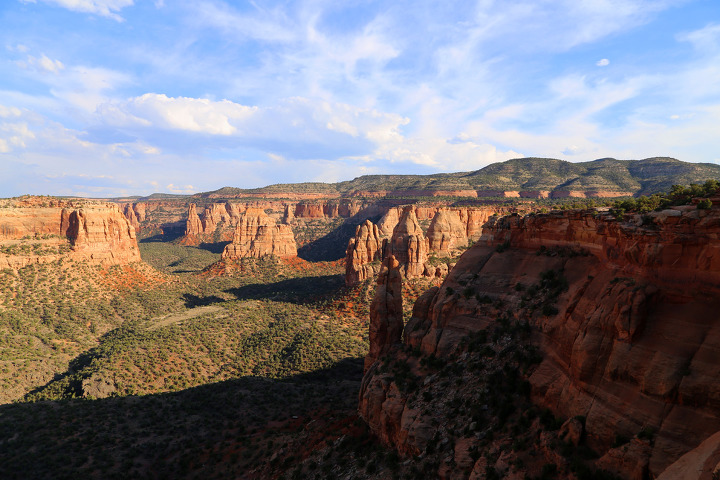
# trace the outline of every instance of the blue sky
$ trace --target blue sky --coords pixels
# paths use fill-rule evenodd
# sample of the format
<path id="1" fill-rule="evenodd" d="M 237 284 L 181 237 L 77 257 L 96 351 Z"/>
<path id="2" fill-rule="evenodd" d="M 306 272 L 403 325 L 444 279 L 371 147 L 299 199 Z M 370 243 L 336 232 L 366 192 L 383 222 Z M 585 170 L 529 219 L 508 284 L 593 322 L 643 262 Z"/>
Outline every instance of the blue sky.
<path id="1" fill-rule="evenodd" d="M 369 173 L 427 173 L 475 170 L 494 162 L 525 156 L 544 156 L 581 162 L 609 156 L 626 160 L 668 155 L 685 161 L 720 163 L 720 3 L 716 0 L 572 0 L 382 1 L 64 0 L 3 0 L 0 11 L 0 197 L 29 193 L 102 197 L 163 192 L 190 193 L 230 186 L 251 188 L 279 182 L 338 181 Z"/>

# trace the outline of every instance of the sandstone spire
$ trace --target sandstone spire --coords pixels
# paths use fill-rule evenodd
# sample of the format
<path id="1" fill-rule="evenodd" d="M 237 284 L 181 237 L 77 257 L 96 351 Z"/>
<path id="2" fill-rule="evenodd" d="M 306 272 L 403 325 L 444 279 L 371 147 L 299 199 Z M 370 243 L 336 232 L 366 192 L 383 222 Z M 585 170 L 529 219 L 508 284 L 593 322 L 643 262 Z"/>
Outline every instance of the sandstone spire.
<path id="1" fill-rule="evenodd" d="M 365 371 L 384 354 L 388 352 L 391 346 L 400 342 L 403 328 L 402 281 L 402 277 L 398 268 L 400 263 L 391 254 L 383 263 L 377 282 L 378 285 L 370 309 L 369 352 L 365 359 L 364 367 Z"/>

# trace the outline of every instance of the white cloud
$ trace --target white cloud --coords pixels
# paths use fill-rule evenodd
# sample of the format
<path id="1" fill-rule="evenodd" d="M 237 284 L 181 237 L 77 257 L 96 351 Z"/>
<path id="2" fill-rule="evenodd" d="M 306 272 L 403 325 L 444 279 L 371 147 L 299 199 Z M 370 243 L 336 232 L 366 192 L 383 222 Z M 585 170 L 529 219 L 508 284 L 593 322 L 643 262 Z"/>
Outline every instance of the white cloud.
<path id="1" fill-rule="evenodd" d="M 195 193 L 198 191 L 193 185 L 176 186 L 172 183 L 165 186 L 167 192 L 178 194 L 190 194 Z"/>
<path id="2" fill-rule="evenodd" d="M 191 132 L 212 137 L 200 137 L 193 140 L 195 146 L 212 144 L 214 137 L 226 137 L 229 146 L 254 146 L 270 153 L 297 158 L 322 158 L 330 154 L 335 157 L 360 151 L 367 153 L 381 144 L 400 136 L 399 129 L 410 121 L 405 117 L 350 105 L 300 97 L 281 100 L 275 105 L 263 107 L 242 105 L 228 100 L 216 101 L 205 99 L 181 97 L 168 97 L 163 94 L 148 93 L 122 102 L 110 102 L 100 105 L 97 110 L 97 119 L 101 125 L 120 128 L 151 143 L 164 130 Z"/>
<path id="3" fill-rule="evenodd" d="M 27 142 L 35 138 L 35 134 L 30 130 L 27 123 L 23 121 L 13 120 L 15 121 L 8 121 L 0 122 L 0 153 L 7 153 L 13 150 L 25 148 Z M 0 115 L 2 112 L 2 107 L 0 107 Z"/>
<path id="4" fill-rule="evenodd" d="M 124 102 L 102 104 L 98 108 L 98 113 L 104 121 L 112 125 L 150 127 L 155 128 L 184 130 L 215 135 L 231 135 L 237 133 L 237 128 L 232 123 L 241 123 L 254 115 L 258 108 L 244 106 L 227 100 L 217 101 L 184 97 L 172 98 L 162 94 L 147 93 L 139 97 L 132 98 Z"/>
<path id="5" fill-rule="evenodd" d="M 602 67 L 606 66 L 610 64 L 610 62 L 608 59 L 604 58 L 596 62 L 596 65 Z"/>
<path id="6" fill-rule="evenodd" d="M 52 60 L 44 54 L 37 58 L 31 55 L 28 55 L 26 61 L 17 61 L 16 64 L 22 68 L 33 68 L 39 71 L 47 72 L 56 74 L 65 68 L 64 64 L 58 60 Z"/>
<path id="7" fill-rule="evenodd" d="M 676 39 L 679 41 L 690 42 L 698 50 L 705 53 L 716 53 L 720 48 L 720 24 L 710 24 L 705 27 L 691 32 L 676 35 Z"/>
<path id="8" fill-rule="evenodd" d="M 96 14 L 114 19 L 121 22 L 123 18 L 116 14 L 124 8 L 134 4 L 134 0 L 40 0 L 46 3 L 56 5 L 74 11 Z M 36 3 L 36 0 L 21 0 L 27 3 Z"/>
<path id="9" fill-rule="evenodd" d="M 22 113 L 20 109 L 16 107 L 8 107 L 1 105 L 0 106 L 0 117 L 2 118 L 17 117 L 21 116 Z"/>

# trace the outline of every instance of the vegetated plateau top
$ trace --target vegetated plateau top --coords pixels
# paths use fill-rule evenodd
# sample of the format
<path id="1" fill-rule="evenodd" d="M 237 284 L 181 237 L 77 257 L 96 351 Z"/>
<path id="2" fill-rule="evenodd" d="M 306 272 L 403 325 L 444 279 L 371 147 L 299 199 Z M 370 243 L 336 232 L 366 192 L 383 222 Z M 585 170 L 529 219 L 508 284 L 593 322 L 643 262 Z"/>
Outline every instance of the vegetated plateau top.
<path id="1" fill-rule="evenodd" d="M 466 190 L 489 191 L 568 191 L 572 190 L 616 192 L 631 192 L 636 196 L 668 191 L 673 184 L 701 183 L 708 179 L 720 179 L 720 165 L 705 163 L 690 163 L 667 157 L 654 157 L 641 160 L 619 160 L 611 158 L 604 158 L 592 161 L 575 163 L 557 159 L 528 157 L 509 160 L 493 164 L 472 172 L 442 173 L 427 175 L 365 175 L 349 181 L 334 183 L 309 182 L 289 184 L 277 184 L 251 189 L 224 187 L 214 191 L 195 194 L 201 197 L 225 197 L 290 193 L 297 194 L 316 194 L 332 196 L 352 196 L 361 192 L 459 191 Z M 154 194 L 144 199 L 159 199 L 173 197 L 186 197 L 163 194 Z"/>

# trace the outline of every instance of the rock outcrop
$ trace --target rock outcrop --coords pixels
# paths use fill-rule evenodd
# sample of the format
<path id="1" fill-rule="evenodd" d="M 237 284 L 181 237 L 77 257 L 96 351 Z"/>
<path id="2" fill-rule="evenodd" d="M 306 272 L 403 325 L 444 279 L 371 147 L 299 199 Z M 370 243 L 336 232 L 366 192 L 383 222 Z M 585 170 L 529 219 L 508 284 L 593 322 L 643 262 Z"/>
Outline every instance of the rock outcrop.
<path id="1" fill-rule="evenodd" d="M 188 217 L 186 225 L 185 236 L 191 236 L 196 238 L 200 235 L 204 234 L 204 229 L 203 224 L 197 212 L 196 204 L 190 203 L 188 210 Z"/>
<path id="2" fill-rule="evenodd" d="M 467 230 L 467 224 L 462 222 L 460 216 L 454 211 L 441 208 L 434 216 L 428 228 L 427 236 L 429 244 L 429 250 L 441 257 L 445 257 L 453 255 L 459 247 L 466 247 L 468 243 Z"/>
<path id="3" fill-rule="evenodd" d="M 399 223 L 402 210 L 402 207 L 394 207 L 389 209 L 382 217 L 379 221 L 377 225 L 381 236 L 389 238 L 392 234 L 396 225 Z"/>
<path id="4" fill-rule="evenodd" d="M 369 332 L 370 344 L 369 352 L 365 359 L 365 372 L 381 357 L 388 352 L 393 345 L 400 343 L 403 327 L 402 277 L 398 268 L 400 263 L 391 254 L 383 263 L 377 282 L 377 288 L 370 309 L 370 328 Z"/>
<path id="5" fill-rule="evenodd" d="M 404 333 L 404 342 L 427 356 L 449 359 L 457 352 L 463 338 L 486 329 L 500 318 L 531 325 L 531 341 L 542 351 L 543 361 L 529 374 L 532 401 L 563 418 L 584 417 L 587 443 L 604 456 L 597 465 L 625 476 L 657 476 L 676 459 L 720 429 L 720 392 L 716 380 L 719 374 L 720 324 L 717 320 L 720 290 L 720 209 L 699 210 L 691 206 L 647 214 L 624 223 L 595 212 L 568 212 L 556 214 L 506 217 L 490 221 L 478 243 L 466 252 L 440 288 L 419 298 Z M 422 453 L 427 438 L 413 434 L 418 425 L 427 425 L 406 402 L 407 393 L 400 393 L 394 383 L 382 380 L 371 369 L 362 383 L 360 413 L 377 433 L 401 452 Z M 653 443 L 633 440 L 631 452 L 609 448 L 617 436 L 632 438 L 646 430 L 653 431 Z M 393 397 L 394 411 L 372 407 Z"/>
<path id="6" fill-rule="evenodd" d="M 661 474 L 657 478 L 657 480 L 715 480 L 720 474 L 720 431 L 705 440 L 700 445 L 684 455 L 671 465 Z"/>
<path id="7" fill-rule="evenodd" d="M 187 219 L 184 238 L 181 241 L 182 244 L 191 245 L 196 245 L 204 241 L 226 241 L 231 239 L 234 232 L 234 227 L 239 223 L 241 216 L 245 209 L 241 204 L 229 203 L 214 203 L 206 207 L 201 215 L 198 215 L 196 204 L 192 203 L 188 205 Z"/>
<path id="8" fill-rule="evenodd" d="M 383 258 L 383 239 L 379 231 L 379 227 L 368 220 L 363 224 L 356 227 L 356 233 L 354 238 L 350 239 L 346 253 L 346 273 L 345 280 L 347 285 L 351 285 L 365 280 L 372 277 L 379 272 L 380 263 Z"/>
<path id="9" fill-rule="evenodd" d="M 297 247 L 291 227 L 283 224 L 278 225 L 275 220 L 266 214 L 263 209 L 253 208 L 248 208 L 242 216 L 234 232 L 232 242 L 225 247 L 222 256 L 222 260 L 235 260 L 248 257 L 259 258 L 268 255 L 274 255 L 281 258 L 293 257 L 297 256 Z"/>
<path id="10" fill-rule="evenodd" d="M 418 277 L 422 276 L 425 270 L 425 264 L 428 259 L 428 241 L 424 234 L 415 214 L 415 208 L 411 206 L 404 207 L 398 223 L 395 227 L 391 238 L 389 242 L 389 249 L 388 254 L 394 256 L 401 265 L 401 270 L 406 278 Z"/>
<path id="11" fill-rule="evenodd" d="M 401 264 L 401 270 L 407 278 L 419 277 L 444 278 L 454 262 L 444 261 L 432 264 L 427 260 L 431 254 L 443 258 L 452 258 L 458 255 L 470 241 L 479 238 L 483 224 L 503 210 L 494 207 L 480 208 L 447 208 L 435 206 L 407 207 L 390 207 L 377 224 L 376 231 L 371 229 L 372 223 L 366 221 L 365 227 L 357 229 L 355 238 L 350 240 L 346 253 L 346 284 L 351 285 L 369 278 L 378 273 L 379 264 L 371 264 L 393 253 Z M 431 220 L 427 232 L 427 238 L 423 238 L 420 220 Z M 383 249 L 383 240 L 388 240 L 388 246 Z M 359 245 L 361 250 L 357 251 Z"/>
<path id="12" fill-rule="evenodd" d="M 0 208 L 0 268 L 19 268 L 32 263 L 42 263 L 53 262 L 64 258 L 98 264 L 123 264 L 140 261 L 140 255 L 136 239 L 135 230 L 116 204 L 56 200 L 51 202 L 40 201 L 33 196 Z"/>

